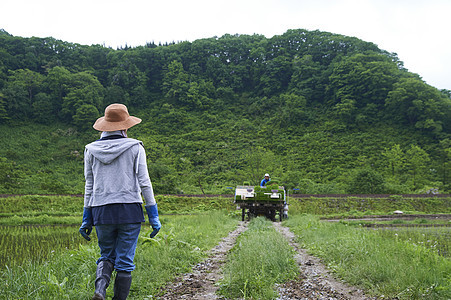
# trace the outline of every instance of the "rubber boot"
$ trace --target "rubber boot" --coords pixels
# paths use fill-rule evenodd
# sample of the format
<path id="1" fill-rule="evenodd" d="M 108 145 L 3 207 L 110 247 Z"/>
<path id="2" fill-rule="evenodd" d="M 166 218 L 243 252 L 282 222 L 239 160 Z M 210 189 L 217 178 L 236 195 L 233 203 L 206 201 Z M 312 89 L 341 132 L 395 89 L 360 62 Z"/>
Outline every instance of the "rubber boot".
<path id="1" fill-rule="evenodd" d="M 106 261 L 102 261 L 98 263 L 97 267 L 95 285 L 95 293 L 92 299 L 93 300 L 103 300 L 105 299 L 106 291 L 109 285 L 114 266 L 112 262 Z"/>
<path id="2" fill-rule="evenodd" d="M 125 300 L 128 296 L 129 293 L 132 280 L 131 272 L 119 271 L 118 271 L 116 275 L 116 277 L 114 285 L 114 295 L 113 300 Z"/>

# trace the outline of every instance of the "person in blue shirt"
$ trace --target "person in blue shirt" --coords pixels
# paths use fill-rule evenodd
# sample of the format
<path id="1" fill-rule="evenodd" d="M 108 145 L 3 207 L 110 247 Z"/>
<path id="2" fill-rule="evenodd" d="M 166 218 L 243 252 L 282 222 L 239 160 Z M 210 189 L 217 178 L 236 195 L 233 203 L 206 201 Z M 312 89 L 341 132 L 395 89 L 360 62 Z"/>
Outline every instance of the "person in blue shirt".
<path id="1" fill-rule="evenodd" d="M 269 181 L 270 183 L 270 176 L 267 172 L 264 176 L 264 180 L 263 178 L 260 184 L 261 187 L 264 187 Z"/>

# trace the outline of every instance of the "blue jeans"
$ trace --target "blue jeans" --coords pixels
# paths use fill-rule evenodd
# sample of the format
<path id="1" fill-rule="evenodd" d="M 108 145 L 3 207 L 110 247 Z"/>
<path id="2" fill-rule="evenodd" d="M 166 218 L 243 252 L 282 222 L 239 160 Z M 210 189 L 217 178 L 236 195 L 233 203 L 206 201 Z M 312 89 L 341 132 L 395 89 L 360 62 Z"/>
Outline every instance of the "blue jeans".
<path id="1" fill-rule="evenodd" d="M 99 225 L 95 226 L 101 255 L 97 262 L 98 263 L 105 260 L 113 263 L 116 270 L 130 272 L 134 270 L 135 266 L 133 263 L 136 248 L 141 227 L 141 223 L 129 223 L 127 224 L 113 224 Z"/>

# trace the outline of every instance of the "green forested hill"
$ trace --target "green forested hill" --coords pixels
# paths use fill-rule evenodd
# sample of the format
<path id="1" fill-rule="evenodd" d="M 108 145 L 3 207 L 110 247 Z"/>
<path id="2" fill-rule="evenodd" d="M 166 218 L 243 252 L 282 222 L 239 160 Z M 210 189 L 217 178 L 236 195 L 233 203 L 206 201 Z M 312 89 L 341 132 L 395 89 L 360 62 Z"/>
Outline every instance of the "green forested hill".
<path id="1" fill-rule="evenodd" d="M 134 48 L 112 49 L 97 45 L 87 46 L 46 38 L 20 38 L 0 30 L 0 125 L 3 141 L 0 145 L 0 193 L 83 193 L 83 146 L 99 136 L 90 126 L 109 103 L 125 103 L 132 114 L 142 118 L 144 123 L 131 129 L 128 135 L 143 140 L 146 148 L 151 177 L 157 193 L 206 193 L 229 192 L 227 188 L 246 181 L 257 183 L 266 171 L 290 188 L 303 193 L 421 193 L 436 187 L 441 192 L 451 192 L 450 178 L 451 91 L 437 89 L 424 83 L 419 75 L 408 72 L 395 54 L 380 49 L 374 44 L 350 37 L 324 32 L 299 29 L 269 38 L 259 35 L 232 35 L 164 45 L 149 44 Z"/>

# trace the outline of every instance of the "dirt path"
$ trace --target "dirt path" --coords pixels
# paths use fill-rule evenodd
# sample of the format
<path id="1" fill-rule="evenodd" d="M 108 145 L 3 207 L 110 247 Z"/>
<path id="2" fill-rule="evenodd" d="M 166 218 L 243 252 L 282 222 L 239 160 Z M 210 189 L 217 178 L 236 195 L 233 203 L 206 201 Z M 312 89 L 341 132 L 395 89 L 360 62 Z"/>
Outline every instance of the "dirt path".
<path id="1" fill-rule="evenodd" d="M 346 299 L 355 300 L 372 299 L 365 296 L 362 290 L 347 285 L 335 279 L 328 271 L 318 258 L 310 255 L 295 242 L 295 235 L 287 227 L 283 227 L 280 223 L 273 222 L 275 227 L 289 242 L 291 246 L 295 249 L 297 253 L 295 257 L 300 269 L 300 275 L 298 279 L 278 286 L 279 296 L 278 300 L 305 299 Z"/>
<path id="2" fill-rule="evenodd" d="M 287 227 L 283 227 L 279 222 L 273 222 L 275 228 L 286 238 L 297 253 L 295 257 L 300 269 L 300 275 L 297 279 L 278 286 L 277 288 L 279 295 L 278 300 L 311 299 L 325 299 L 330 300 L 337 299 L 362 300 L 373 299 L 365 296 L 363 291 L 347 285 L 333 278 L 319 259 L 310 255 L 295 242 L 295 236 Z M 195 299 L 199 300 L 224 299 L 215 294 L 218 288 L 216 284 L 222 277 L 221 269 L 225 262 L 228 253 L 235 243 L 237 237 L 247 229 L 248 222 L 240 222 L 237 228 L 226 237 L 215 247 L 211 250 L 208 258 L 194 267 L 192 272 L 177 277 L 172 283 L 168 284 L 156 298 L 168 300 L 183 299 Z"/>
<path id="3" fill-rule="evenodd" d="M 192 272 L 178 277 L 164 289 L 165 293 L 158 299 L 166 299 L 170 300 L 175 299 L 220 299 L 220 297 L 215 294 L 218 288 L 215 283 L 222 278 L 221 269 L 228 253 L 235 243 L 237 237 L 247 229 L 247 222 L 240 222 L 237 228 L 226 237 L 215 247 L 211 250 L 208 258 L 194 267 Z"/>

